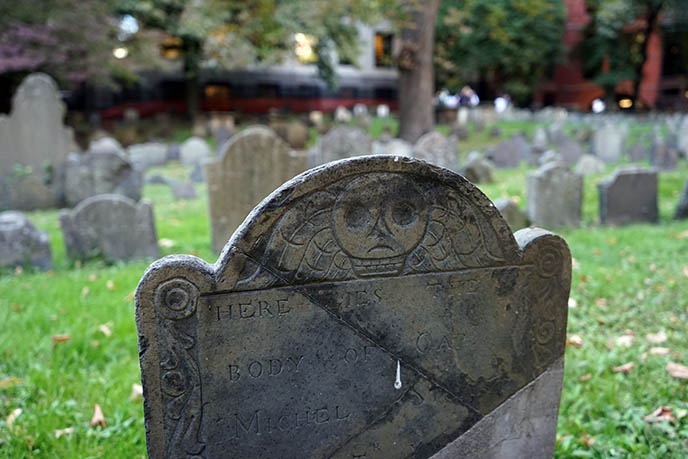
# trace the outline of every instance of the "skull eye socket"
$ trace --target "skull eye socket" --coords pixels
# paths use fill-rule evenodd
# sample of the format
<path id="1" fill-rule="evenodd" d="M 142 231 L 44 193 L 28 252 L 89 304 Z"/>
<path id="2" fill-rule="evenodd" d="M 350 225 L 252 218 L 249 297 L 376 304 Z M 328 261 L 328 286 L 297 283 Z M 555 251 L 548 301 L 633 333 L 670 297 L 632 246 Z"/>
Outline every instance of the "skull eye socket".
<path id="1" fill-rule="evenodd" d="M 416 209 L 409 203 L 405 201 L 394 204 L 392 209 L 391 216 L 393 222 L 397 225 L 401 227 L 407 227 L 415 223 L 418 217 L 417 216 Z"/>
<path id="2" fill-rule="evenodd" d="M 347 226 L 352 229 L 359 230 L 365 227 L 370 223 L 371 219 L 371 214 L 363 205 L 359 204 L 354 204 L 346 211 L 345 220 Z"/>

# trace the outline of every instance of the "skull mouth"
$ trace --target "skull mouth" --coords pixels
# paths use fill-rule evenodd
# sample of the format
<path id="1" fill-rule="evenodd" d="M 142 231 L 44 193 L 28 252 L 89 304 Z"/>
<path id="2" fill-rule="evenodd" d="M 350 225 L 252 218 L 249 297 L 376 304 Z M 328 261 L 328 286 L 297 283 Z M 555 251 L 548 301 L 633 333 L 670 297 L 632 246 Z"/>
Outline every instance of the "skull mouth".
<path id="1" fill-rule="evenodd" d="M 397 275 L 401 273 L 406 258 L 405 254 L 401 256 L 386 258 L 371 259 L 357 258 L 353 257 L 351 258 L 353 270 L 358 276 L 367 277 L 385 275 Z"/>

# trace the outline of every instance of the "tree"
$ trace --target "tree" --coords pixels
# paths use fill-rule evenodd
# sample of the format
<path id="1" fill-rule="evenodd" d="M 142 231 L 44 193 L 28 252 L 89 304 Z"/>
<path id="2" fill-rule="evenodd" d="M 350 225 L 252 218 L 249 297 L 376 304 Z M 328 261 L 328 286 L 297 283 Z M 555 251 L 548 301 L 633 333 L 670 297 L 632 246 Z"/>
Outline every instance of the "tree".
<path id="1" fill-rule="evenodd" d="M 422 3 L 409 3 L 405 5 L 410 13 L 410 20 L 401 32 L 401 48 L 397 61 L 397 65 L 399 73 L 398 91 L 399 111 L 399 137 L 409 142 L 413 143 L 423 134 L 432 130 L 434 121 L 433 105 L 434 83 L 433 52 L 435 40 L 435 24 L 440 0 L 430 0 Z"/>
<path id="2" fill-rule="evenodd" d="M 490 89 L 496 95 L 506 91 L 517 103 L 524 104 L 529 102 L 537 86 L 556 64 L 564 51 L 562 36 L 566 15 L 562 0 L 444 0 L 438 13 L 435 61 L 438 73 L 438 83 L 456 91 L 465 84 L 478 82 L 483 96 Z"/>

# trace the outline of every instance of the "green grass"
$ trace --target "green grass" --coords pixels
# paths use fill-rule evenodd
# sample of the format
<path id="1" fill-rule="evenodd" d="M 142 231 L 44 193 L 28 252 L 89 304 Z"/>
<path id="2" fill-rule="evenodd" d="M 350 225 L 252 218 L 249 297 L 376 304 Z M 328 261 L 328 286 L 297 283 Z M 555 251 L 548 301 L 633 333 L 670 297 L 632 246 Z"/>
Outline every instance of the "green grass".
<path id="1" fill-rule="evenodd" d="M 568 347 L 557 438 L 557 457 L 685 457 L 688 453 L 688 389 L 685 381 L 670 377 L 665 368 L 668 361 L 688 364 L 688 277 L 682 271 L 688 264 L 688 223 L 670 220 L 681 187 L 688 174 L 685 162 L 678 171 L 661 174 L 659 185 L 660 223 L 611 228 L 598 226 L 597 181 L 607 173 L 585 178 L 582 227 L 561 230 L 575 259 L 571 297 L 576 300 L 576 307 L 570 309 L 568 333 L 581 336 L 583 347 Z M 50 233 L 56 269 L 50 272 L 1 273 L 0 282 L 0 452 L 4 457 L 140 457 L 145 454 L 145 434 L 141 400 L 129 400 L 132 384 L 140 384 L 132 293 L 149 261 L 110 265 L 98 260 L 79 264 L 66 260 L 56 210 L 29 213 L 36 226 Z M 167 186 L 147 185 L 143 195 L 153 203 L 162 254 L 189 253 L 214 263 L 216 257 L 211 251 L 204 185 L 198 185 L 200 200 L 175 202 Z M 527 167 L 496 171 L 494 183 L 480 187 L 492 200 L 504 196 L 516 197 L 524 208 Z M 462 154 L 501 140 L 488 138 L 489 126 L 481 133 L 472 132 L 470 140 L 460 143 Z M 649 424 L 643 418 L 661 405 L 670 407 L 677 422 Z M 532 135 L 535 123 L 500 123 L 502 138 L 523 130 Z M 95 403 L 101 406 L 107 422 L 107 428 L 89 426 Z M 630 330 L 636 336 L 629 347 L 608 345 Z M 645 335 L 663 331 L 669 339 L 663 344 L 649 344 Z M 188 172 L 178 165 L 164 167 L 167 176 L 182 177 Z M 632 361 L 636 365 L 629 374 L 615 373 L 610 368 Z M 672 350 L 668 356 L 648 355 L 651 346 L 663 346 Z M 18 407 L 23 410 L 9 429 L 5 418 Z M 70 334 L 70 341 L 53 344 L 52 335 Z M 54 431 L 71 427 L 74 433 L 57 438 Z M 375 120 L 370 131 L 380 133 L 382 124 Z M 104 324 L 112 332 L 108 338 L 99 328 Z"/>

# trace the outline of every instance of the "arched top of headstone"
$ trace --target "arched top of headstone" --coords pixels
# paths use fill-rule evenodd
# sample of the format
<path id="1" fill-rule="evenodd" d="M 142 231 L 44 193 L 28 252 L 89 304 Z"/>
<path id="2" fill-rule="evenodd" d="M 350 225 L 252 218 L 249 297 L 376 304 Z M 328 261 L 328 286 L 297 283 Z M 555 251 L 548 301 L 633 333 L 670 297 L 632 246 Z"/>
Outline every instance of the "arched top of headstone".
<path id="1" fill-rule="evenodd" d="M 37 101 L 44 110 L 46 105 L 53 103 L 57 111 L 55 115 L 57 120 L 61 122 L 65 110 L 64 105 L 61 99 L 58 87 L 54 80 L 49 75 L 42 73 L 34 73 L 27 76 L 20 85 L 14 95 L 12 108 L 13 112 L 26 105 L 31 105 L 33 101 Z"/>
<path id="2" fill-rule="evenodd" d="M 288 145 L 269 127 L 262 125 L 252 125 L 243 130 L 226 141 L 222 147 L 219 157 L 219 162 L 224 162 L 228 155 L 237 150 L 241 151 L 256 152 L 262 153 L 265 152 L 279 152 L 286 155 L 289 151 Z"/>

